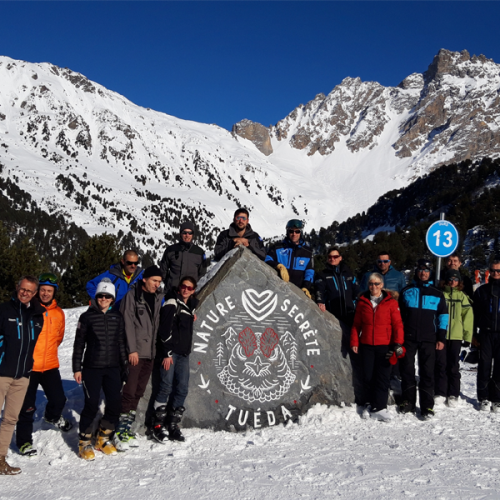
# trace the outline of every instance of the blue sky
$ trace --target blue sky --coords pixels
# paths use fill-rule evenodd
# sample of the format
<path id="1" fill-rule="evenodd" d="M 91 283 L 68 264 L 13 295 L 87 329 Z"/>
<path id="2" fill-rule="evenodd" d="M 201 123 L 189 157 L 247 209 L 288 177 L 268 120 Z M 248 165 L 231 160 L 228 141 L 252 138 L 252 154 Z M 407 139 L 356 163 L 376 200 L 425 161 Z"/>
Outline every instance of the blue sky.
<path id="1" fill-rule="evenodd" d="M 276 123 L 301 103 L 305 103 L 321 92 L 327 94 L 347 76 L 377 81 L 385 85 L 396 85 L 412 72 L 424 72 L 440 48 L 458 51 L 466 49 L 472 54 L 483 54 L 500 63 L 500 38 L 498 34 L 500 2 L 412 2 L 408 1 L 320 2 L 255 1 L 149 2 L 92 1 L 88 2 L 0 2 L 0 54 L 32 62 L 48 62 L 77 71 L 138 104 L 182 118 L 208 123 L 215 123 L 228 129 L 239 120 L 246 118 L 268 125 Z"/>

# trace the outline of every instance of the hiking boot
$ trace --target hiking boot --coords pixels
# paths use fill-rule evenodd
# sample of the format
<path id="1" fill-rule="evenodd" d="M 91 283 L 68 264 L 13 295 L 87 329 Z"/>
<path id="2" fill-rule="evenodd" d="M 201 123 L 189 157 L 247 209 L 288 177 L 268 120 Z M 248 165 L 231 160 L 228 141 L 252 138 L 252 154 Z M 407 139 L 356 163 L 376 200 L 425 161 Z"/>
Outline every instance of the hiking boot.
<path id="1" fill-rule="evenodd" d="M 27 442 L 19 448 L 20 455 L 25 456 L 36 456 L 37 454 L 37 450 L 33 447 L 32 443 Z"/>
<path id="2" fill-rule="evenodd" d="M 55 420 L 49 420 L 44 417 L 45 422 L 46 422 L 54 426 L 63 432 L 68 432 L 73 426 L 73 424 L 62 416 L 59 419 Z"/>
<path id="3" fill-rule="evenodd" d="M 91 440 L 92 436 L 91 434 L 85 434 L 79 433 L 79 456 L 85 460 L 90 461 L 95 460 L 95 455 Z"/>
<path id="4" fill-rule="evenodd" d="M 185 408 L 181 406 L 172 411 L 170 409 L 167 419 L 168 438 L 173 441 L 185 442 L 185 438 L 182 434 L 178 425 L 182 418 Z"/>
<path id="5" fill-rule="evenodd" d="M 482 411 L 490 411 L 491 405 L 489 401 L 488 400 L 484 400 L 480 402 L 480 406 L 479 410 Z"/>
<path id="6" fill-rule="evenodd" d="M 372 411 L 370 415 L 371 418 L 381 421 L 386 422 L 391 421 L 392 417 L 387 409 L 382 409 L 378 411 Z"/>
<path id="7" fill-rule="evenodd" d="M 495 413 L 500 413 L 500 402 L 493 402 L 491 406 L 491 410 Z"/>
<path id="8" fill-rule="evenodd" d="M 117 455 L 117 450 L 112 441 L 113 435 L 113 431 L 109 429 L 104 429 L 100 427 L 96 438 L 95 449 L 102 452 L 106 455 Z"/>
<path id="9" fill-rule="evenodd" d="M 17 467 L 13 467 L 9 465 L 6 461 L 6 457 L 4 456 L 0 456 L 0 475 L 16 475 L 21 473 L 21 469 Z"/>
<path id="10" fill-rule="evenodd" d="M 449 396 L 447 399 L 447 403 L 448 407 L 453 408 L 458 406 L 459 404 L 459 398 L 455 396 Z"/>
<path id="11" fill-rule="evenodd" d="M 435 415 L 435 413 L 433 409 L 428 408 L 428 409 L 421 410 L 421 416 L 424 420 L 428 420 L 432 419 Z"/>
<path id="12" fill-rule="evenodd" d="M 415 413 L 415 404 L 411 402 L 407 401 L 403 401 L 399 406 L 399 412 L 404 414 L 409 413 Z"/>

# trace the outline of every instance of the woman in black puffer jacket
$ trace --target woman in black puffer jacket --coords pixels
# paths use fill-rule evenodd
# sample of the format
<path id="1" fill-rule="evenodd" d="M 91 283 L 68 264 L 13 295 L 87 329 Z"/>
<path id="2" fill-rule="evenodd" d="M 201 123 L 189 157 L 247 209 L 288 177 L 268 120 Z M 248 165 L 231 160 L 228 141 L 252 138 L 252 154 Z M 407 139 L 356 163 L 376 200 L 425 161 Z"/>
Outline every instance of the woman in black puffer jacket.
<path id="1" fill-rule="evenodd" d="M 74 377 L 77 382 L 83 384 L 85 399 L 85 404 L 81 414 L 79 427 L 80 433 L 79 455 L 86 460 L 93 460 L 95 456 L 92 446 L 92 425 L 99 406 L 101 387 L 105 395 L 106 405 L 95 444 L 95 448 L 108 455 L 118 453 L 111 441 L 120 414 L 122 377 L 126 369 L 127 360 L 124 321 L 120 312 L 111 309 L 115 298 L 115 287 L 107 277 L 98 284 L 95 298 L 87 311 L 80 316 L 74 342 L 73 359 L 73 367 Z"/>

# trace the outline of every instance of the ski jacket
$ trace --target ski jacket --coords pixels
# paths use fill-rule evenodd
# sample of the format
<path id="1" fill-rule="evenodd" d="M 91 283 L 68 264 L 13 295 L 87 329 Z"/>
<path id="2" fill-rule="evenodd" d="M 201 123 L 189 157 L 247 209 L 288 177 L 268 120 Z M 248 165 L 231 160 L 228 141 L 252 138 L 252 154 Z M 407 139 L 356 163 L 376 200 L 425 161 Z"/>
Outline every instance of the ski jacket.
<path id="1" fill-rule="evenodd" d="M 36 299 L 31 300 L 28 307 L 21 303 L 15 295 L 11 300 L 0 305 L 0 377 L 7 377 L 17 379 L 28 377 L 33 365 L 33 352 L 44 323 L 43 313 L 45 311 Z"/>
<path id="2" fill-rule="evenodd" d="M 111 265 L 110 269 L 87 282 L 86 289 L 91 299 L 95 299 L 95 295 L 98 285 L 102 280 L 104 278 L 109 278 L 115 286 L 115 291 L 116 295 L 113 309 L 119 310 L 121 301 L 123 298 L 134 284 L 142 279 L 143 272 L 142 268 L 137 267 L 129 283 L 126 281 L 121 263 Z"/>
<path id="3" fill-rule="evenodd" d="M 384 290 L 382 292 L 384 297 L 375 310 L 370 300 L 370 293 L 366 292 L 361 295 L 358 300 L 351 333 L 350 343 L 351 347 L 360 345 L 359 343 L 371 345 L 379 345 L 404 344 L 404 333 L 403 324 L 398 303 L 391 294 Z"/>
<path id="4" fill-rule="evenodd" d="M 445 342 L 449 318 L 447 304 L 442 292 L 433 286 L 432 281 L 423 282 L 415 278 L 414 282 L 404 288 L 400 295 L 399 300 L 400 308 L 404 326 L 405 337 L 405 341 L 410 340 L 416 342 Z"/>
<path id="5" fill-rule="evenodd" d="M 127 348 L 127 353 L 137 352 L 139 357 L 145 359 L 154 359 L 156 352 L 156 344 L 158 331 L 160 320 L 161 307 L 164 301 L 164 294 L 156 291 L 153 315 L 149 305 L 144 298 L 141 283 L 139 282 L 127 293 L 121 303 L 120 310 L 124 319 Z"/>
<path id="6" fill-rule="evenodd" d="M 472 306 L 467 295 L 455 287 L 444 286 L 443 293 L 448 307 L 449 315 L 449 323 L 446 338 L 448 340 L 462 340 L 468 342 L 472 340 L 474 316 Z"/>
<path id="7" fill-rule="evenodd" d="M 490 282 L 477 288 L 474 294 L 473 304 L 474 318 L 474 333 L 477 335 L 488 331 L 489 332 L 500 333 L 500 280 L 495 280 L 490 278 Z"/>
<path id="8" fill-rule="evenodd" d="M 400 293 L 406 286 L 406 279 L 403 273 L 400 272 L 395 269 L 391 265 L 385 275 L 380 272 L 380 269 L 375 266 L 373 270 L 369 272 L 365 273 L 360 283 L 360 291 L 363 292 L 368 291 L 368 284 L 369 276 L 373 273 L 377 273 L 382 275 L 384 280 L 384 289 L 388 290 L 392 290 Z"/>
<path id="9" fill-rule="evenodd" d="M 232 223 L 228 230 L 222 231 L 217 238 L 214 254 L 214 260 L 218 261 L 225 255 L 234 248 L 234 239 L 239 237 L 237 227 Z M 247 224 L 243 238 L 247 239 L 249 243 L 248 249 L 263 261 L 265 257 L 265 251 L 262 239 L 258 234 L 252 230 L 250 224 Z"/>
<path id="10" fill-rule="evenodd" d="M 56 300 L 52 300 L 52 302 L 47 306 L 40 304 L 45 310 L 43 314 L 44 320 L 43 328 L 38 338 L 33 355 L 34 362 L 33 367 L 33 371 L 38 372 L 44 372 L 52 369 L 59 368 L 58 348 L 62 341 L 65 333 L 65 316 L 63 311 L 57 304 Z"/>
<path id="11" fill-rule="evenodd" d="M 161 309 L 160 336 L 164 357 L 170 357 L 174 354 L 181 355 L 188 355 L 191 353 L 193 332 L 194 315 L 198 300 L 192 297 L 185 304 L 178 294 L 169 297 L 165 302 Z"/>
<path id="12" fill-rule="evenodd" d="M 287 237 L 283 241 L 275 244 L 270 248 L 265 258 L 265 262 L 275 269 L 278 264 L 282 264 L 288 271 L 291 283 L 300 288 L 305 288 L 311 290 L 314 277 L 314 264 L 312 252 L 307 243 L 301 239 L 297 245 L 292 243 Z"/>
<path id="13" fill-rule="evenodd" d="M 189 276 L 193 277 L 198 281 L 206 272 L 208 264 L 204 250 L 200 247 L 192 243 L 188 244 L 180 242 L 166 248 L 160 263 L 160 267 L 165 284 L 165 290 L 168 290 L 179 285 L 179 280 L 184 277 Z"/>
<path id="14" fill-rule="evenodd" d="M 107 368 L 124 367 L 127 362 L 127 355 L 125 347 L 125 333 L 123 317 L 119 311 L 111 309 L 104 313 L 99 309 L 93 300 L 88 310 L 80 316 L 75 336 L 72 361 L 73 373 L 79 372 L 84 368 Z"/>
<path id="15" fill-rule="evenodd" d="M 355 299 L 359 292 L 359 288 L 353 275 L 350 269 L 342 260 L 338 266 L 327 264 L 324 270 L 318 274 L 315 280 L 316 300 L 317 304 L 325 304 L 326 309 L 339 319 L 343 319 L 354 312 L 355 308 Z"/>

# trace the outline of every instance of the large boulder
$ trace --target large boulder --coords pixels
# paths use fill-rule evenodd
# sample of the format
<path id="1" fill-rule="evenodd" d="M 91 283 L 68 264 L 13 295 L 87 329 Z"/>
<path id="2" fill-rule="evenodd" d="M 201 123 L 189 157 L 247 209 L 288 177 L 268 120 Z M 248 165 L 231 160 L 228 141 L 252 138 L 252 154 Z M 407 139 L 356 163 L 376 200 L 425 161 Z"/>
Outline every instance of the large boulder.
<path id="1" fill-rule="evenodd" d="M 242 246 L 235 250 L 206 283 L 198 295 L 200 300 L 194 330 L 193 351 L 190 357 L 190 384 L 183 426 L 233 430 L 243 430 L 248 426 L 256 428 L 269 426 L 295 419 L 316 403 L 331 404 L 352 403 L 354 399 L 351 366 L 341 353 L 342 332 L 338 321 L 330 313 L 325 313 L 297 287 L 280 279 L 274 270 Z M 139 409 L 145 409 L 147 394 Z"/>

